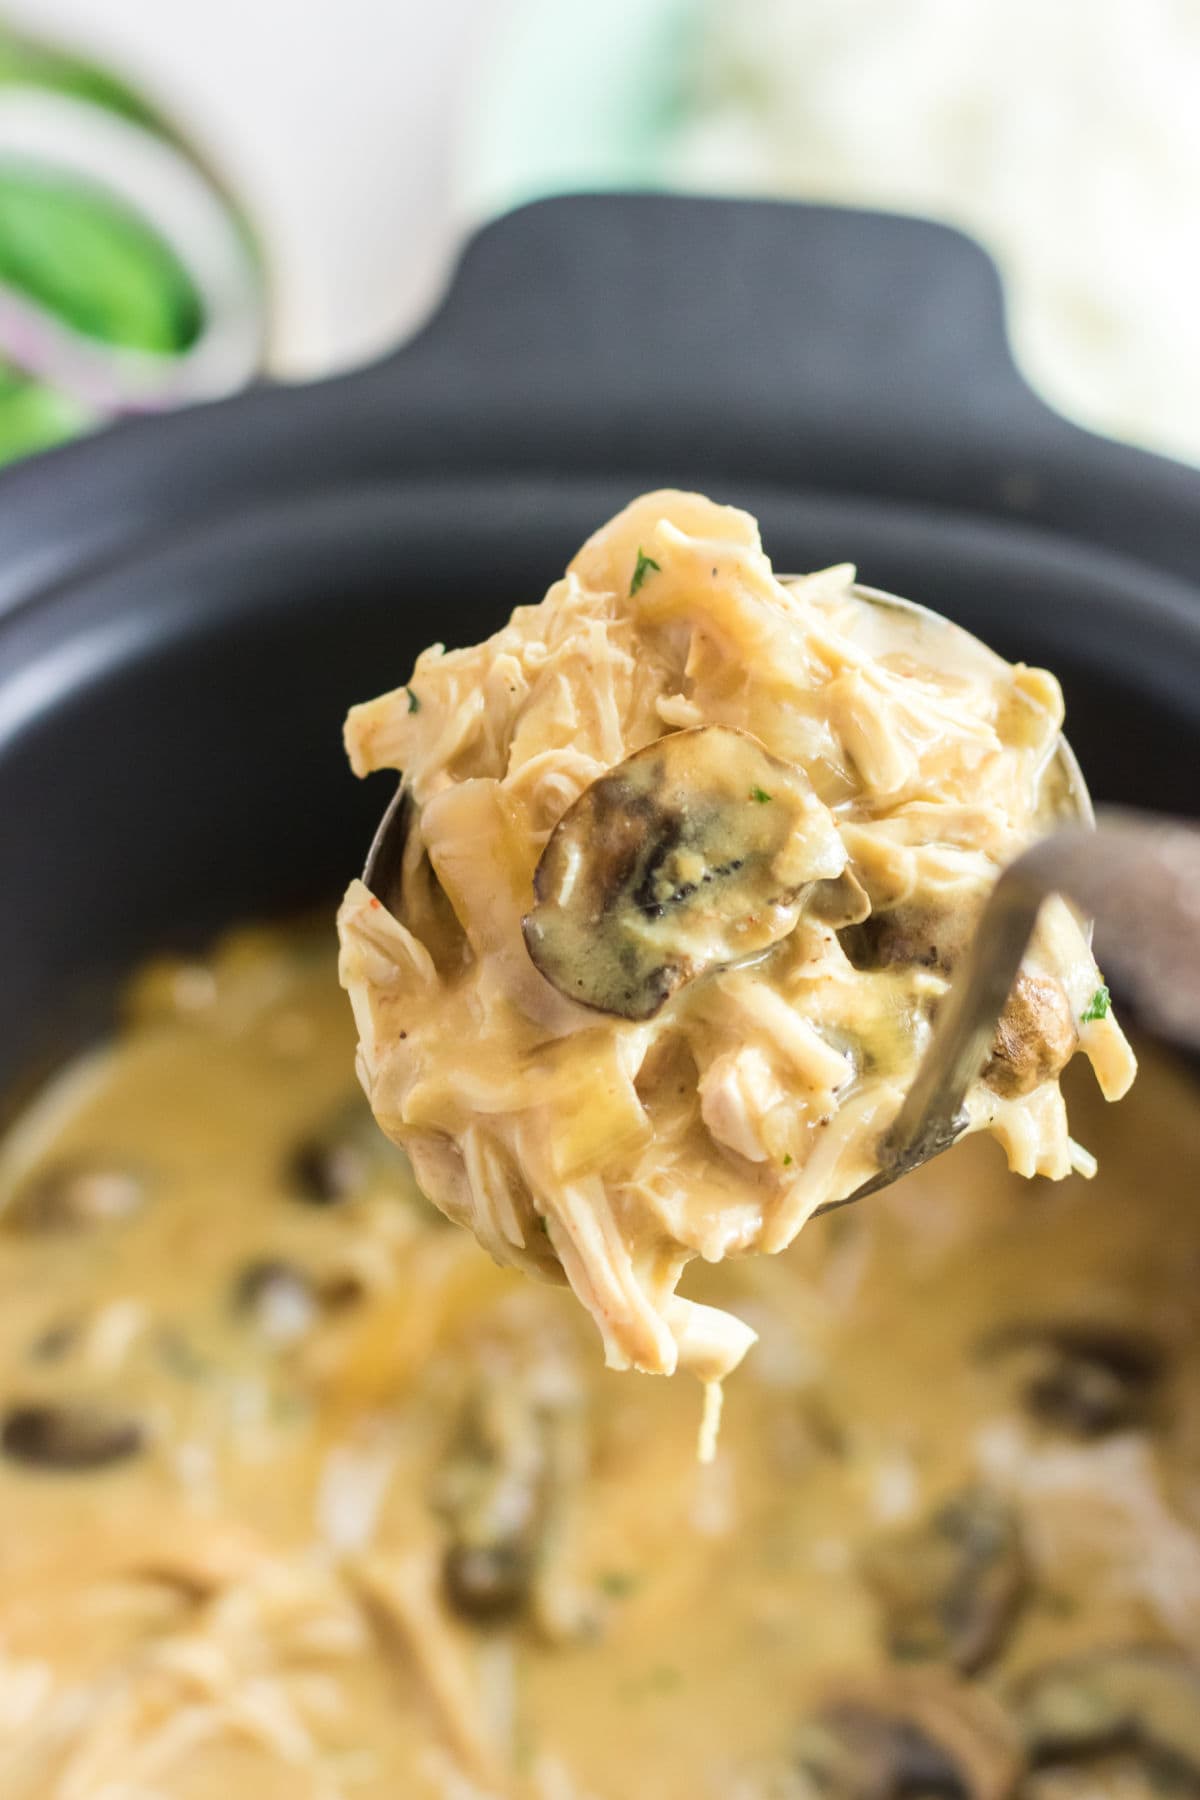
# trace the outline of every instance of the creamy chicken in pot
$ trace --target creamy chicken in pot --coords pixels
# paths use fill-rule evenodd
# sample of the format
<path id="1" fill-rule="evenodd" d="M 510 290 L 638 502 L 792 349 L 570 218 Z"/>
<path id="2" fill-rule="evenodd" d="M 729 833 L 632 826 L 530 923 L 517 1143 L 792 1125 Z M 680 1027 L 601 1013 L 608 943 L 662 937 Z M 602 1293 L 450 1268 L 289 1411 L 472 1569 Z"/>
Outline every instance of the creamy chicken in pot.
<path id="1" fill-rule="evenodd" d="M 750 516 L 695 495 L 665 490 L 638 499 L 587 542 L 549 593 L 476 648 L 422 654 L 405 686 L 351 711 L 345 735 L 355 771 L 403 771 L 407 836 L 397 891 L 379 896 L 355 881 L 341 910 L 342 972 L 358 1022 L 360 1075 L 380 1125 L 409 1152 L 422 1189 L 501 1261 L 569 1284 L 597 1323 L 609 1365 L 669 1373 L 681 1366 L 714 1383 L 737 1365 L 755 1336 L 748 1319 L 678 1288 L 688 1263 L 783 1249 L 818 1207 L 845 1198 L 880 1168 L 880 1145 L 913 1078 L 935 1014 L 998 870 L 1045 828 L 1057 801 L 1062 694 L 1048 672 L 1008 664 L 965 634 L 871 602 L 844 566 L 796 580 L 776 577 Z M 1058 1077 L 1078 1047 L 1110 1100 L 1127 1091 L 1135 1066 L 1079 920 L 1058 900 L 1047 906 L 981 1076 L 968 1097 L 966 1127 L 998 1138 L 1014 1171 L 1057 1178 L 1094 1169 L 1093 1156 L 1070 1136 Z"/>
<path id="2" fill-rule="evenodd" d="M 984 1133 L 874 1199 L 815 1223 L 784 1256 L 736 1259 L 694 1269 L 696 1301 L 744 1319 L 758 1334 L 712 1464 L 697 1463 L 693 1411 L 676 1386 L 603 1369 L 588 1318 L 568 1291 L 503 1268 L 420 1197 L 404 1158 L 377 1131 L 352 1077 L 353 1037 L 323 924 L 317 931 L 241 933 L 204 961 L 155 967 L 136 984 L 118 1040 L 67 1069 L 17 1121 L 0 1152 L 0 1788 L 5 1800 L 969 1800 L 1131 1800 L 1200 1794 L 1200 1112 L 1192 1079 L 1151 1048 L 1127 1104 L 1109 1113 L 1089 1079 L 1067 1079 L 1074 1126 L 1101 1160 L 1096 1180 L 1017 1181 Z"/>

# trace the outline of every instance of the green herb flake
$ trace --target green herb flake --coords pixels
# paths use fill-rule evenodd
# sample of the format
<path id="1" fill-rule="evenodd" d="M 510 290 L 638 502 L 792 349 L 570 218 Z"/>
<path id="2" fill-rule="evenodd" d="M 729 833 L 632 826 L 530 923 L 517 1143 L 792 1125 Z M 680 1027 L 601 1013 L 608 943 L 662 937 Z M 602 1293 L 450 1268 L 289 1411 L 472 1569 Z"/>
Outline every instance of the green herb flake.
<path id="1" fill-rule="evenodd" d="M 792 1154 L 788 1153 L 783 1156 L 783 1166 L 788 1167 L 792 1165 L 793 1159 Z"/>
<path id="2" fill-rule="evenodd" d="M 154 1346 L 161 1364 L 173 1375 L 188 1382 L 201 1382 L 212 1378 L 218 1371 L 217 1365 L 195 1349 L 188 1339 L 174 1328 L 168 1327 L 159 1332 Z"/>
<path id="3" fill-rule="evenodd" d="M 1108 1015 L 1111 1002 L 1110 991 L 1106 985 L 1101 985 L 1095 992 L 1081 1016 L 1081 1023 L 1087 1023 L 1103 1019 Z"/>
<path id="4" fill-rule="evenodd" d="M 410 715 L 419 711 L 421 703 L 417 694 L 411 687 L 408 691 L 408 711 Z"/>
<path id="5" fill-rule="evenodd" d="M 772 802 L 773 796 L 757 785 L 750 789 L 749 798 L 756 803 L 760 804 L 764 804 Z"/>
<path id="6" fill-rule="evenodd" d="M 682 1671 L 672 1665 L 658 1664 L 645 1671 L 624 1681 L 618 1689 L 619 1696 L 626 1701 L 639 1701 L 668 1694 L 678 1690 L 683 1683 Z"/>
<path id="7" fill-rule="evenodd" d="M 614 1599 L 622 1599 L 631 1596 L 640 1587 L 640 1577 L 632 1571 L 615 1569 L 601 1572 L 597 1579 L 597 1584 L 603 1594 Z"/>
<path id="8" fill-rule="evenodd" d="M 651 571 L 660 572 L 660 566 L 657 561 L 645 554 L 640 546 L 638 547 L 636 564 L 629 591 L 631 597 L 638 593 Z"/>

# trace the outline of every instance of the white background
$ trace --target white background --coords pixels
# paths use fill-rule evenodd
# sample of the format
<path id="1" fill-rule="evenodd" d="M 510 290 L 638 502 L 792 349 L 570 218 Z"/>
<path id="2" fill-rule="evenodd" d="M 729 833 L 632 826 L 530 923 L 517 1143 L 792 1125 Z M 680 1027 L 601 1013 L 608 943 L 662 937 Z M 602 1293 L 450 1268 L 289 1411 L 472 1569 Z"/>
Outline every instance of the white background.
<path id="1" fill-rule="evenodd" d="M 222 175 L 247 211 L 274 277 L 271 330 L 276 371 L 299 375 L 357 362 L 397 342 L 427 313 L 442 287 L 463 225 L 452 202 L 457 127 L 507 18 L 506 0 L 41 0 L 3 0 L 6 19 L 33 34 L 105 60 L 169 116 Z"/>

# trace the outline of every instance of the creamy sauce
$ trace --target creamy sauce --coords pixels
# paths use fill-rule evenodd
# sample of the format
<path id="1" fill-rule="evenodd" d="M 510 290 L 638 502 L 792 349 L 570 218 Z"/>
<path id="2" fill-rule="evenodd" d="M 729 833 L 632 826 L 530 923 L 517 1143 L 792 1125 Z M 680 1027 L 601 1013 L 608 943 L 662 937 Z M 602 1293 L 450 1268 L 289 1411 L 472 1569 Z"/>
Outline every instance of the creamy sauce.
<path id="1" fill-rule="evenodd" d="M 27 1418 L 0 1462 L 0 1788 L 6 1800 L 462 1800 L 485 1793 L 529 1800 L 771 1800 L 820 1792 L 798 1774 L 797 1732 L 831 1687 L 891 1666 L 877 1558 L 919 1562 L 897 1533 L 973 1483 L 1013 1516 L 1028 1567 L 981 1655 L 973 1686 L 1005 1699 L 1025 1671 L 1095 1645 L 1174 1644 L 1200 1659 L 1200 1116 L 1193 1083 L 1152 1048 L 1126 1106 L 1110 1114 L 1086 1078 L 1070 1097 L 1102 1167 L 1096 1182 L 1019 1182 L 992 1143 L 972 1139 L 896 1189 L 815 1225 L 785 1254 L 706 1269 L 688 1290 L 751 1321 L 761 1347 L 730 1383 L 717 1461 L 697 1465 L 695 1389 L 599 1368 L 588 1323 L 569 1293 L 500 1268 L 423 1202 L 385 1142 L 326 1122 L 362 1102 L 349 1088 L 353 1032 L 323 937 L 260 933 L 237 937 L 208 964 L 157 969 L 138 985 L 122 1037 L 73 1069 L 19 1123 L 0 1157 L 0 1408 Z M 500 1424 L 514 1465 L 506 1507 L 519 1515 L 522 1481 L 540 1483 L 533 1563 L 500 1594 L 487 1623 L 462 1617 L 442 1580 L 471 1463 L 461 1421 L 482 1392 L 502 1408 L 525 1395 L 554 1453 Z M 71 1401 L 139 1432 L 140 1447 L 85 1471 L 31 1466 L 29 1409 Z M 1065 1368 L 1017 1327 L 1089 1325 L 1157 1348 L 1162 1367 L 1106 1389 L 1103 1369 Z M 43 1177 L 65 1166 L 110 1171 L 90 1224 L 66 1221 Z"/>

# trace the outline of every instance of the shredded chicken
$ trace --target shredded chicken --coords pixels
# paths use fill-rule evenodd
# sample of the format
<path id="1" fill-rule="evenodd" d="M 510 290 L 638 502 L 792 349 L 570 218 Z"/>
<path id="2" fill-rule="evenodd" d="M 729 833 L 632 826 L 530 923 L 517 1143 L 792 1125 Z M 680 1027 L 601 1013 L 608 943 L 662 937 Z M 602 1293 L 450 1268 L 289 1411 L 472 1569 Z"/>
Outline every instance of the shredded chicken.
<path id="1" fill-rule="evenodd" d="M 413 804 L 402 894 L 384 903 L 355 881 L 341 909 L 342 974 L 360 1031 L 360 1074 L 379 1124 L 408 1150 L 432 1200 L 472 1228 L 497 1259 L 565 1277 L 596 1320 L 610 1365 L 720 1380 L 753 1342 L 746 1326 L 675 1292 L 688 1260 L 783 1248 L 817 1207 L 848 1193 L 876 1170 L 876 1144 L 898 1109 L 958 954 L 997 869 L 1037 833 L 1051 806 L 1047 780 L 1063 716 L 1061 693 L 1050 674 L 1006 663 L 960 633 L 930 632 L 857 596 L 848 566 L 787 582 L 775 577 L 751 517 L 694 495 L 666 491 L 640 498 L 590 539 L 540 605 L 519 608 L 494 638 L 465 651 L 426 650 L 405 686 L 351 711 L 345 736 L 355 772 L 401 770 Z M 1031 950 L 1026 987 L 1040 1002 L 1008 1020 L 1003 1046 L 970 1098 L 970 1127 L 994 1132 L 1019 1172 L 1061 1176 L 1088 1164 L 1070 1141 L 1057 1076 L 1078 1042 L 1110 1099 L 1127 1089 L 1135 1066 L 1077 921 L 1058 905 Z"/>
<path id="2" fill-rule="evenodd" d="M 397 1634 L 434 1701 L 438 1717 L 463 1769 L 486 1785 L 498 1782 L 501 1763 L 499 1748 L 490 1741 L 483 1721 L 477 1677 L 471 1667 L 466 1634 L 448 1619 L 438 1593 L 436 1557 L 427 1551 L 413 1550 L 394 1557 L 377 1556 L 366 1558 L 354 1568 L 353 1575 L 380 1622 Z"/>

